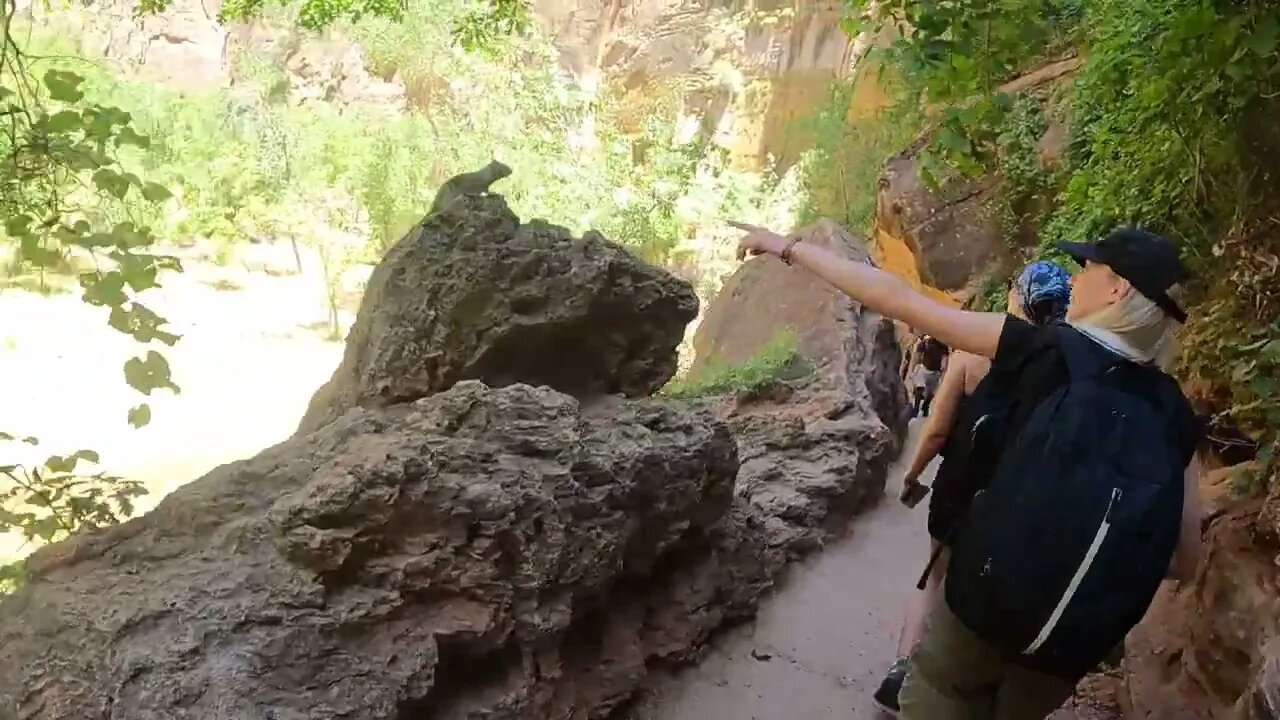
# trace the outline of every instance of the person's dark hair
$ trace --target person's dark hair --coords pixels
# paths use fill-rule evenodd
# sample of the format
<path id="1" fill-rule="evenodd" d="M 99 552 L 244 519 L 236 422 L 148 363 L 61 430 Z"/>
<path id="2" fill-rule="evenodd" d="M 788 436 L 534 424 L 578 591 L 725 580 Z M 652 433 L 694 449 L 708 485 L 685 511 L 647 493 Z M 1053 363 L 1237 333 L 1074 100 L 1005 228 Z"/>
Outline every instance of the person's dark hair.
<path id="1" fill-rule="evenodd" d="M 1065 301 L 1060 298 L 1049 297 L 1040 299 L 1031 303 L 1025 307 L 1028 316 L 1028 320 L 1035 324 L 1040 325 L 1048 324 L 1060 321 L 1065 315 L 1069 301 Z"/>

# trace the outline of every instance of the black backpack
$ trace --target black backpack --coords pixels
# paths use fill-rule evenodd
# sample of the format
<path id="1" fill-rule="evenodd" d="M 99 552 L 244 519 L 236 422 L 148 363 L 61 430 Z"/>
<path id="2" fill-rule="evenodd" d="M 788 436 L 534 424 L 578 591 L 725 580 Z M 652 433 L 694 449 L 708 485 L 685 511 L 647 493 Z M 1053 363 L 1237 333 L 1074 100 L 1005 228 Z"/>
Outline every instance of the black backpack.
<path id="1" fill-rule="evenodd" d="M 1166 574 L 1178 539 L 1183 502 L 1183 460 L 1175 420 L 1187 403 L 1175 381 L 1160 371 L 1121 359 L 1068 326 L 1055 328 L 1070 380 L 1040 403 L 1020 429 L 1002 428 L 1013 444 L 1001 451 L 988 487 L 977 495 L 953 542 L 945 589 L 948 607 L 970 630 L 1007 653 L 1010 660 L 1027 668 L 1077 679 L 1095 668 L 1141 619 Z M 988 430 L 1004 421 L 997 414 L 988 418 Z"/>

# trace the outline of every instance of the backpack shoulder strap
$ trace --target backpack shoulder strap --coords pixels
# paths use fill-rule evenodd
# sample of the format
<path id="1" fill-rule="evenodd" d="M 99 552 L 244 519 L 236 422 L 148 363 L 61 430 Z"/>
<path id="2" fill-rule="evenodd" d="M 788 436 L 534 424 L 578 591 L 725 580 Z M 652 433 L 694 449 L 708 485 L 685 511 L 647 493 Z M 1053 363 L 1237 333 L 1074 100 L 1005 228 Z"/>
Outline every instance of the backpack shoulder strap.
<path id="1" fill-rule="evenodd" d="M 1071 380 L 1076 381 L 1098 377 L 1120 366 L 1134 364 L 1128 360 L 1100 347 L 1094 341 L 1072 326 L 1062 323 L 1054 326 L 1055 333 Z"/>
<path id="2" fill-rule="evenodd" d="M 1160 369 L 1132 361 L 1103 348 L 1078 330 L 1068 325 L 1058 325 L 1059 340 L 1071 379 L 1075 381 L 1112 376 L 1112 370 L 1116 378 L 1112 385 L 1148 404 L 1164 417 L 1173 417 L 1178 410 L 1178 403 L 1184 401 L 1184 396 L 1176 380 Z"/>

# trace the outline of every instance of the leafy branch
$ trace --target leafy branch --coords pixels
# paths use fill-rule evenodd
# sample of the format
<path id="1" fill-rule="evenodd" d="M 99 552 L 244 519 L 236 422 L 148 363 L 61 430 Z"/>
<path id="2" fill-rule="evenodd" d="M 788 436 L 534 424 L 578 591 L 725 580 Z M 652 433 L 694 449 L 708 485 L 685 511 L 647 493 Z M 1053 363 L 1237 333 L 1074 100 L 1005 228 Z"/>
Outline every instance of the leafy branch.
<path id="1" fill-rule="evenodd" d="M 37 270 L 43 290 L 47 273 L 72 271 L 78 258 L 92 267 L 77 274 L 85 303 L 108 309 L 107 325 L 143 344 L 157 342 L 170 347 L 180 338 L 166 328 L 167 321 L 138 300 L 138 294 L 157 286 L 161 270 L 182 270 L 178 259 L 152 252 L 156 240 L 148 228 L 130 221 L 107 223 L 101 210 L 137 198 L 153 206 L 165 203 L 171 195 L 164 186 L 144 180 L 129 170 L 124 159 L 130 150 L 147 150 L 151 140 L 133 127 L 130 113 L 87 100 L 82 75 L 51 67 L 38 75 L 39 59 L 26 57 L 13 34 L 14 3 L 9 2 L 0 24 L 0 240 L 12 246 L 14 268 Z M 18 530 L 26 540 L 54 541 L 77 531 L 110 525 L 134 513 L 133 499 L 146 492 L 140 483 L 80 467 L 100 460 L 96 451 L 81 450 L 66 456 L 51 456 L 40 465 L 0 464 L 0 531 Z M 161 388 L 178 392 L 165 357 L 153 350 L 124 364 L 125 382 L 146 396 Z M 137 428 L 150 422 L 151 408 L 144 402 L 128 411 L 128 421 Z M 0 569 L 0 583 L 13 584 L 21 579 L 20 565 Z M 16 437 L 0 432 L 0 441 L 13 442 Z M 28 445 L 38 444 L 36 438 L 24 438 Z"/>

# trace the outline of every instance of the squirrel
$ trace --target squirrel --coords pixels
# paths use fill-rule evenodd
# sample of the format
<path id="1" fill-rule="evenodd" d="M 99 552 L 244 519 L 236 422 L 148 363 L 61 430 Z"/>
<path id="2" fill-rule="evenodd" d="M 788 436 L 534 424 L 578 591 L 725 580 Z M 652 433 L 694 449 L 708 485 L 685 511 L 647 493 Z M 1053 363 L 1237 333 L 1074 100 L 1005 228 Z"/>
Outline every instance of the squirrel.
<path id="1" fill-rule="evenodd" d="M 492 184 L 511 175 L 513 170 L 497 160 L 493 160 L 486 166 L 479 170 L 458 175 L 444 182 L 440 188 L 431 207 L 429 215 L 433 215 L 444 210 L 455 201 L 461 197 L 486 193 Z"/>

